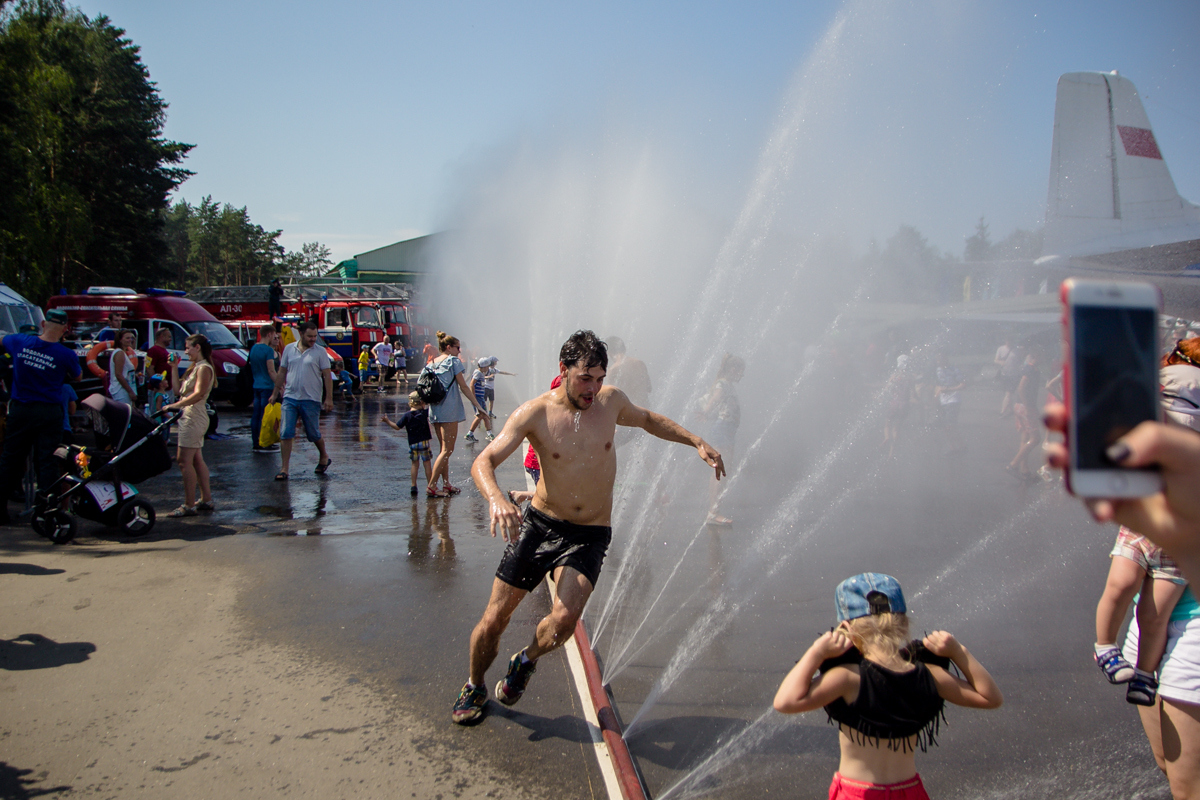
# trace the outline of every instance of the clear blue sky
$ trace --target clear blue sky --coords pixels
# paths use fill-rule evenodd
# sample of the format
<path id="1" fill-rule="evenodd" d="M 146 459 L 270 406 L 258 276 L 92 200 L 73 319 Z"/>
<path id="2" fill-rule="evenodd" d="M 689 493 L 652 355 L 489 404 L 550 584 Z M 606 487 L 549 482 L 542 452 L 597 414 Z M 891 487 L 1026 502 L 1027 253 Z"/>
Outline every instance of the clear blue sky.
<path id="1" fill-rule="evenodd" d="M 453 210 L 477 174 L 520 144 L 551 151 L 573 141 L 584 150 L 607 134 L 650 143 L 688 177 L 687 197 L 721 225 L 735 217 L 790 86 L 845 3 L 818 0 L 762 3 L 562 3 L 238 1 L 85 0 L 79 7 L 90 16 L 105 14 L 134 41 L 170 110 L 166 136 L 197 145 L 186 165 L 195 172 L 178 194 L 194 203 L 205 195 L 249 209 L 252 220 L 282 230 L 286 247 L 317 239 L 331 246 L 335 260 L 452 224 Z M 902 131 L 895 180 L 910 186 L 921 202 L 899 202 L 872 210 L 867 233 L 885 238 L 901 223 L 914 224 L 939 248 L 959 254 L 978 216 L 986 214 L 994 237 L 1037 225 L 1044 208 L 1056 78 L 1063 72 L 1117 69 L 1137 85 L 1180 193 L 1200 203 L 1200 2 L 906 2 L 851 0 L 860 14 L 887 17 L 895 32 L 885 44 L 872 43 L 841 68 L 854 79 L 821 97 L 826 107 L 859 106 L 853 127 L 863 147 L 884 130 Z M 829 159 L 829 153 L 802 152 L 798 159 Z"/>

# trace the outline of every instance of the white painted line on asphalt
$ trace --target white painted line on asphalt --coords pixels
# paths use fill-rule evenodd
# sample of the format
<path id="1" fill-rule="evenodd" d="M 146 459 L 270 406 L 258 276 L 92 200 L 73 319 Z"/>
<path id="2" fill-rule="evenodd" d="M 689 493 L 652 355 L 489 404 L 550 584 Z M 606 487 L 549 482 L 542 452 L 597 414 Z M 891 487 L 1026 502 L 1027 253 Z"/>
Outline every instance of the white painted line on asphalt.
<path id="1" fill-rule="evenodd" d="M 588 729 L 594 744 L 598 765 L 603 776 L 608 796 L 611 800 L 621 800 L 622 795 L 610 752 L 603 739 L 587 682 L 581 657 L 575 637 L 566 644 L 568 662 L 581 700 Z"/>
<path id="2" fill-rule="evenodd" d="M 603 778 L 608 797 L 612 800 L 622 800 L 623 796 L 613 763 L 611 754 L 603 738 L 595 708 L 593 703 L 577 641 L 574 634 L 564 645 L 570 669 L 581 704 L 589 733 L 593 741 L 598 765 Z M 556 585 L 548 573 L 546 579 L 552 597 L 556 597 Z"/>

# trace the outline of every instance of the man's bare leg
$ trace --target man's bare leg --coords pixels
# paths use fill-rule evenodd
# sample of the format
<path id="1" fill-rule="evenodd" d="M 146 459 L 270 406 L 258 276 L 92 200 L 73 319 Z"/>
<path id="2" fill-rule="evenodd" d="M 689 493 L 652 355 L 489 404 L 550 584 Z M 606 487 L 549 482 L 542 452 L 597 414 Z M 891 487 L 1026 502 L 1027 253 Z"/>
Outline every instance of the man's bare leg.
<path id="1" fill-rule="evenodd" d="M 587 578 L 571 567 L 559 567 L 553 572 L 558 590 L 550 613 L 539 622 L 532 643 L 526 648 L 525 653 L 530 660 L 535 660 L 563 645 L 574 633 L 576 624 L 593 590 L 593 586 Z"/>
<path id="2" fill-rule="evenodd" d="M 529 593 L 495 578 L 491 596 L 482 618 L 472 632 L 470 643 L 470 682 L 476 686 L 483 686 L 486 672 L 498 654 L 498 647 L 500 638 L 510 621 L 513 613 L 521 601 Z"/>
<path id="3" fill-rule="evenodd" d="M 517 606 L 528 592 L 509 585 L 498 579 L 494 580 L 492 593 L 482 618 L 472 632 L 470 643 L 470 670 L 469 683 L 463 687 L 453 708 L 452 719 L 457 725 L 474 725 L 483 719 L 488 698 L 487 689 L 484 683 L 486 670 L 496 658 L 500 638 Z"/>
<path id="4" fill-rule="evenodd" d="M 496 698 L 505 705 L 513 705 L 520 699 L 524 692 L 529 679 L 536 670 L 537 659 L 561 646 L 573 635 L 576 624 L 592 591 L 592 585 L 582 574 L 570 567 L 560 567 L 554 572 L 557 589 L 551 612 L 539 622 L 532 643 L 511 658 L 505 678 L 496 685 Z"/>
<path id="5" fill-rule="evenodd" d="M 289 474 L 291 453 L 294 439 L 282 439 L 280 442 L 281 464 L 281 474 Z"/>

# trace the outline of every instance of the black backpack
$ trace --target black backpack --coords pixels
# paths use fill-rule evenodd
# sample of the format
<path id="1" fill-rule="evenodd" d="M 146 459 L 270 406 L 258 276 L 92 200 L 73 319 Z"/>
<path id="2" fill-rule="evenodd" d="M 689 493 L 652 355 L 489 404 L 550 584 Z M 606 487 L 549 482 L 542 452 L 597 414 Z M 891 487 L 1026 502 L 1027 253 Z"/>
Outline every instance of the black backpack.
<path id="1" fill-rule="evenodd" d="M 423 402 L 429 405 L 436 405 L 441 403 L 447 395 L 447 390 L 437 373 L 432 369 L 432 365 L 426 365 L 421 371 L 416 384 L 416 392 Z"/>

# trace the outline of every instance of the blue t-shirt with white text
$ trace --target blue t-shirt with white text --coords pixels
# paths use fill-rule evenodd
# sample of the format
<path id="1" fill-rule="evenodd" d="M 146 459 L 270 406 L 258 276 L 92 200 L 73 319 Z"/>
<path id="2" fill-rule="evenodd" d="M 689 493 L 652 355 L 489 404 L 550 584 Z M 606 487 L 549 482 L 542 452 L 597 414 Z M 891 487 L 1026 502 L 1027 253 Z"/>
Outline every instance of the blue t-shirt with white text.
<path id="1" fill-rule="evenodd" d="M 22 402 L 36 402 L 60 404 L 62 400 L 62 387 L 65 380 L 78 378 L 81 373 L 79 359 L 75 352 L 60 343 L 43 341 L 39 336 L 31 334 L 11 334 L 3 338 L 3 346 L 13 359 L 13 374 L 12 399 Z"/>

